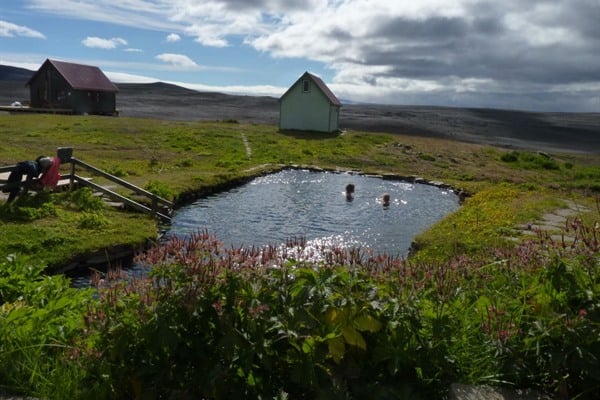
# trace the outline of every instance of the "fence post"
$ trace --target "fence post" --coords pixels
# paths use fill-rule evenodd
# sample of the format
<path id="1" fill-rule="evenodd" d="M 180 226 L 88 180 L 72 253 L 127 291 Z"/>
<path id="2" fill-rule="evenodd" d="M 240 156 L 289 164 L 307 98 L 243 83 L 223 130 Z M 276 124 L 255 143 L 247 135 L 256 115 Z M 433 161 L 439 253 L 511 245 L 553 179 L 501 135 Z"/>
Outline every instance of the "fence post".
<path id="1" fill-rule="evenodd" d="M 152 208 L 154 215 L 154 217 L 156 217 L 158 213 L 158 204 L 156 196 L 152 196 Z"/>
<path id="2" fill-rule="evenodd" d="M 61 163 L 71 163 L 71 170 L 69 178 L 69 192 L 73 191 L 75 172 L 75 165 L 72 161 L 73 148 L 69 147 L 57 147 L 57 156 Z"/>
<path id="3" fill-rule="evenodd" d="M 72 192 L 74 186 L 75 172 L 75 163 L 71 161 L 71 168 L 69 180 L 69 192 Z"/>

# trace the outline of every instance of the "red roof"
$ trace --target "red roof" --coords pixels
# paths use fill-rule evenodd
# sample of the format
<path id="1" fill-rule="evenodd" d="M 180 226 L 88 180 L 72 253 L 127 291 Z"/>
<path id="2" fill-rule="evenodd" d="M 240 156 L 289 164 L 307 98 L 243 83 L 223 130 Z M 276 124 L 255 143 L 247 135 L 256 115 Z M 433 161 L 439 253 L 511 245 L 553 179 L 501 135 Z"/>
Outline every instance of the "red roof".
<path id="1" fill-rule="evenodd" d="M 52 65 L 74 90 L 88 90 L 110 92 L 118 92 L 118 88 L 114 85 L 98 67 L 47 59 L 37 72 L 32 76 L 27 84 L 28 86 L 47 65 Z"/>
<path id="2" fill-rule="evenodd" d="M 296 83 L 289 88 L 281 97 L 283 98 L 295 85 L 297 83 L 303 79 L 307 77 L 313 81 L 327 98 L 332 105 L 339 106 L 343 105 L 323 81 L 319 77 L 308 72 L 305 72 L 296 82 Z"/>

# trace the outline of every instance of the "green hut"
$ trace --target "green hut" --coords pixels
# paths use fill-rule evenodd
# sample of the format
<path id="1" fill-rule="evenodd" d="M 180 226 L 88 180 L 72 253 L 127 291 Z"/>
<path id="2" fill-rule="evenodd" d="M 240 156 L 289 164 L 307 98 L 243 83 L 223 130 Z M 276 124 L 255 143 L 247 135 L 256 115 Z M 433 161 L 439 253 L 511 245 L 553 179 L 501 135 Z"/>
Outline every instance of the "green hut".
<path id="1" fill-rule="evenodd" d="M 308 131 L 331 132 L 339 130 L 339 114 L 341 103 L 333 93 L 320 78 L 306 71 L 282 96 L 279 101 L 280 107 L 280 115 L 279 126 L 281 130 L 303 130 Z"/>

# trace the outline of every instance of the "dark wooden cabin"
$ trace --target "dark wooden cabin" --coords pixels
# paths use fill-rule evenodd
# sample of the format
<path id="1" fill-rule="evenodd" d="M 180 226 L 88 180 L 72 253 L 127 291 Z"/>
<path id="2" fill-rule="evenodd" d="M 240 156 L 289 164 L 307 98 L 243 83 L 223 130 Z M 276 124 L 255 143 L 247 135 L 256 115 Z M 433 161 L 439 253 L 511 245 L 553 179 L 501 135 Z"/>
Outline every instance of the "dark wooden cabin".
<path id="1" fill-rule="evenodd" d="M 119 90 L 98 67 L 47 59 L 26 84 L 30 89 L 30 107 L 35 108 L 61 109 L 68 110 L 75 114 L 87 114 L 116 115 L 116 94 Z"/>

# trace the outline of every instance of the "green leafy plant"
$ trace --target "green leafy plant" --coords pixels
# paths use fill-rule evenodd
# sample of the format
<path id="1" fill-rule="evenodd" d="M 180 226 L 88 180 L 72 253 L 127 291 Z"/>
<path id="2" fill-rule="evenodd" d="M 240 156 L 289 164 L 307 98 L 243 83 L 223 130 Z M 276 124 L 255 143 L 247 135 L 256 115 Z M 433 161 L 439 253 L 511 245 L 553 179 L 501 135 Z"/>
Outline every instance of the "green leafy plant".
<path id="1" fill-rule="evenodd" d="M 114 166 L 108 170 L 109 173 L 117 177 L 124 178 L 128 177 L 129 175 L 129 173 L 121 166 Z"/>
<path id="2" fill-rule="evenodd" d="M 506 163 L 514 163 L 517 167 L 527 169 L 535 169 L 558 170 L 560 169 L 560 164 L 548 156 L 544 154 L 514 151 L 503 154 L 500 159 Z"/>
<path id="3" fill-rule="evenodd" d="M 437 159 L 433 156 L 429 154 L 423 153 L 422 153 L 418 155 L 419 158 L 425 161 L 429 161 L 432 162 L 436 160 Z"/>
<path id="4" fill-rule="evenodd" d="M 369 277 L 368 271 L 339 264 L 348 254 L 342 253 L 318 266 L 280 257 L 274 249 L 263 251 L 238 249 L 226 250 L 209 234 L 196 234 L 191 240 L 181 241 L 175 239 L 148 253 L 137 262 L 153 264 L 148 278 L 126 282 L 120 279 L 98 289 L 102 307 L 90 312 L 87 318 L 89 332 L 94 332 L 93 352 L 99 356 L 83 362 L 99 374 L 110 375 L 113 396 L 138 397 L 147 393 L 178 394 L 182 396 L 218 398 L 252 398 L 288 395 L 293 398 L 310 398 L 354 395 L 360 397 L 370 393 L 398 393 L 428 386 L 414 371 L 416 359 L 402 360 L 402 367 L 396 363 L 405 356 L 399 355 L 391 361 L 387 359 L 392 346 L 407 346 L 418 331 L 411 321 L 406 321 L 403 335 L 396 334 L 394 343 L 383 339 L 383 335 L 396 331 L 397 323 L 387 320 L 391 316 L 415 316 L 408 303 L 388 301 L 389 288 L 380 292 L 381 281 Z M 389 368 L 397 373 L 407 372 L 398 387 L 397 378 L 387 372 Z"/>
<path id="5" fill-rule="evenodd" d="M 173 193 L 169 186 L 160 181 L 156 181 L 152 180 L 147 183 L 143 188 L 154 194 L 163 198 L 168 199 L 172 197 Z"/>
<path id="6" fill-rule="evenodd" d="M 35 263 L 23 256 L 11 256 L 0 262 L 0 352 L 0 386 L 15 393 L 23 393 L 44 397 L 59 398 L 63 396 L 71 398 L 77 394 L 77 385 L 85 371 L 68 362 L 68 355 L 72 350 L 70 343 L 82 333 L 83 321 L 81 317 L 92 300 L 92 291 L 71 288 L 69 280 L 63 276 L 47 276 L 43 274 L 45 267 Z"/>
<path id="7" fill-rule="evenodd" d="M 176 164 L 176 166 L 183 168 L 192 167 L 194 163 L 193 160 L 187 158 L 185 159 L 179 160 Z"/>
<path id="8" fill-rule="evenodd" d="M 502 154 L 501 159 L 504 162 L 511 163 L 509 162 L 514 162 L 518 161 L 520 152 L 516 151 L 512 151 L 507 153 Z"/>
<path id="9" fill-rule="evenodd" d="M 0 208 L 0 218 L 6 221 L 18 221 L 29 222 L 57 215 L 57 210 L 52 195 L 46 192 L 41 192 L 34 195 L 27 195 L 19 197 L 11 204 L 3 204 Z"/>
<path id="10" fill-rule="evenodd" d="M 13 212 L 12 218 L 23 221 L 32 221 L 56 215 L 56 208 L 52 203 L 48 203 L 35 207 L 30 207 L 18 205 L 12 209 L 14 213 Z"/>
<path id="11" fill-rule="evenodd" d="M 105 208 L 105 204 L 101 197 L 94 195 L 92 188 L 84 187 L 77 190 L 70 192 L 68 197 L 70 202 L 72 206 L 81 211 L 97 211 L 101 210 Z"/>
<path id="12" fill-rule="evenodd" d="M 78 227 L 85 229 L 101 229 L 105 227 L 110 225 L 110 221 L 103 214 L 96 212 L 83 212 L 78 218 Z"/>
<path id="13" fill-rule="evenodd" d="M 578 245 L 563 245 L 543 236 L 516 247 L 494 248 L 487 255 L 475 257 L 458 256 L 446 262 L 413 262 L 381 255 L 375 257 L 356 249 L 311 249 L 311 260 L 303 258 L 305 241 L 291 239 L 285 248 L 226 249 L 206 231 L 184 239 L 174 238 L 143 255 L 137 262 L 150 267 L 147 277 L 131 280 L 115 279 L 98 287 L 100 304 L 86 316 L 88 336 L 80 353 L 95 355 L 78 361 L 90 367 L 90 379 L 108 377 L 109 397 L 142 397 L 148 394 L 204 398 L 366 398 L 423 398 L 443 396 L 450 382 L 489 383 L 505 382 L 518 387 L 532 387 L 569 396 L 592 396 L 598 386 L 597 332 L 600 328 L 600 293 L 597 254 L 600 249 L 596 230 L 578 221 L 570 225 Z"/>

